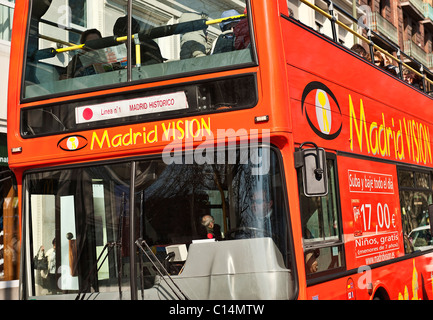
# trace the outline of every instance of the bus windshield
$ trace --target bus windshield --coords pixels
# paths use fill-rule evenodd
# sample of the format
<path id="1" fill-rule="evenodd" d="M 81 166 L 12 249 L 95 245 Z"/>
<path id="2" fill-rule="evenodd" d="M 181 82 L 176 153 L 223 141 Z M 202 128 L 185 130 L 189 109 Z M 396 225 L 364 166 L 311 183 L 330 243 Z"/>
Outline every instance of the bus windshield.
<path id="1" fill-rule="evenodd" d="M 53 1 L 32 0 L 30 26 L 28 31 L 23 98 L 34 98 L 49 95 L 62 94 L 104 86 L 114 86 L 133 81 L 149 82 L 171 77 L 177 77 L 181 74 L 203 73 L 213 69 L 225 70 L 254 62 L 247 10 L 245 0 L 199 1 L 176 0 L 178 1 L 154 0 L 132 1 L 132 18 L 128 14 L 128 0 L 109 0 L 102 2 L 85 0 Z M 130 61 L 128 61 L 128 44 L 131 39 Z M 128 38 L 128 29 L 132 36 Z"/>
<path id="2" fill-rule="evenodd" d="M 115 294 L 120 290 L 129 292 L 131 255 L 131 234 L 135 234 L 132 243 L 142 238 L 151 249 L 147 255 L 135 256 L 137 285 L 144 297 L 155 299 L 176 298 L 155 269 L 160 269 L 158 259 L 183 292 L 191 299 L 284 299 L 293 298 L 295 277 L 291 263 L 287 218 L 283 189 L 283 175 L 278 153 L 272 149 L 259 147 L 223 150 L 216 152 L 203 164 L 189 162 L 190 154 L 174 158 L 151 158 L 138 161 L 31 173 L 27 175 L 25 192 L 31 248 L 27 255 L 32 258 L 31 286 L 35 296 L 50 296 L 60 294 L 81 294 L 92 292 Z M 134 219 L 130 219 L 132 207 Z M 257 171 L 258 166 L 265 169 Z"/>

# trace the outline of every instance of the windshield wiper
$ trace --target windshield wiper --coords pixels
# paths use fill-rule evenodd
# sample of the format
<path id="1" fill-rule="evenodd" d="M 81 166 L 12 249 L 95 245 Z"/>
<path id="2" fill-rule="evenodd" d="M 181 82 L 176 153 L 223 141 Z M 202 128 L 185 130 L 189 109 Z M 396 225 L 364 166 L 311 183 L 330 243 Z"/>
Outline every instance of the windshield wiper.
<path id="1" fill-rule="evenodd" d="M 167 270 L 155 255 L 151 249 L 148 245 L 146 241 L 140 238 L 135 243 L 139 249 L 143 252 L 152 264 L 159 274 L 162 279 L 164 280 L 167 285 L 173 292 L 179 300 L 190 300 L 188 297 L 179 287 L 174 281 Z M 166 276 L 170 280 L 171 284 L 167 281 Z M 159 266 L 154 262 L 156 261 L 158 262 Z M 146 248 L 143 247 L 143 243 Z M 176 288 L 178 292 L 174 289 Z"/>

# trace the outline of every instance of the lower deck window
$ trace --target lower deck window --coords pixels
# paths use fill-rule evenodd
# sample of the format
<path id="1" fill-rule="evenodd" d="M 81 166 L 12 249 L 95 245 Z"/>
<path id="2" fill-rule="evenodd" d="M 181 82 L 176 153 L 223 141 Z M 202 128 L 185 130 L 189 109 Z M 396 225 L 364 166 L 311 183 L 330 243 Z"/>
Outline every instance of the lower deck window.
<path id="1" fill-rule="evenodd" d="M 31 173 L 26 176 L 26 214 L 30 228 L 30 247 L 26 254 L 32 259 L 30 271 L 31 287 L 30 296 L 69 294 L 73 297 L 90 292 L 111 293 L 128 292 L 131 280 L 130 263 L 136 263 L 136 282 L 140 293 L 147 297 L 158 299 L 161 293 L 156 288 L 163 282 L 153 263 L 161 263 L 190 298 L 292 298 L 295 288 L 290 256 L 287 217 L 281 168 L 278 155 L 273 149 L 263 147 L 254 150 L 240 149 L 217 153 L 211 164 L 188 164 L 188 154 L 170 164 L 160 158 L 124 163 Z M 152 251 L 144 253 L 137 248 L 137 256 L 130 257 L 131 243 L 142 238 Z M 257 166 L 248 159 L 253 152 L 259 157 L 265 170 L 254 170 Z M 131 185 L 131 173 L 133 173 L 135 184 Z M 270 289 L 255 290 L 264 285 Z"/>
<path id="2" fill-rule="evenodd" d="M 345 267 L 343 244 L 341 234 L 342 232 L 339 215 L 339 208 L 337 200 L 336 172 L 335 165 L 333 160 L 327 159 L 328 185 L 328 195 L 323 197 L 307 197 L 303 192 L 302 183 L 302 179 L 299 179 L 301 194 L 300 193 L 301 209 L 301 217 L 303 232 L 305 263 L 307 278 L 312 278 L 340 270 Z"/>
<path id="3" fill-rule="evenodd" d="M 403 169 L 399 169 L 398 173 L 400 196 L 401 211 L 403 234 L 405 253 L 407 254 L 419 251 L 433 249 L 433 241 L 431 233 L 428 211 L 428 205 L 432 203 L 433 195 L 431 184 L 431 174 L 427 172 Z"/>

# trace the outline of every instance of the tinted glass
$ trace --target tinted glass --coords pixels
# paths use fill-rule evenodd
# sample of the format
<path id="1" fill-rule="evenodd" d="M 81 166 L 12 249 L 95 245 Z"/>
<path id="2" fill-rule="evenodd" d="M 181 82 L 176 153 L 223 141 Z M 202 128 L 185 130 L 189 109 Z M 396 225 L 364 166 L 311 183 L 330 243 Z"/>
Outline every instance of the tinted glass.
<path id="1" fill-rule="evenodd" d="M 142 297 L 156 299 L 176 297 L 164 280 L 168 273 L 187 296 L 194 299 L 265 298 L 285 299 L 293 297 L 295 288 L 288 229 L 288 217 L 283 190 L 282 173 L 277 153 L 268 148 L 241 149 L 210 151 L 203 159 L 200 151 L 180 156 L 157 158 L 129 163 L 60 170 L 29 174 L 26 178 L 26 215 L 30 229 L 30 250 L 26 253 L 30 262 L 31 296 L 69 295 L 72 299 L 91 292 L 102 293 L 101 297 L 116 298 L 121 291 L 124 298 L 129 297 L 131 260 L 136 262 L 136 282 Z M 130 257 L 130 244 L 136 241 L 148 250 L 136 247 L 137 256 Z M 132 171 L 135 177 L 134 190 L 132 195 L 130 179 Z M 130 212 L 130 199 L 134 199 L 134 216 Z M 134 239 L 129 238 L 133 230 Z"/>
<path id="2" fill-rule="evenodd" d="M 133 36 L 131 62 L 127 58 L 127 32 L 128 28 L 127 1 L 123 0 L 94 1 L 84 0 L 55 0 L 51 1 L 33 0 L 25 63 L 24 97 L 29 98 L 80 90 L 108 85 L 117 85 L 133 80 L 151 81 L 163 77 L 172 77 L 185 73 L 197 72 L 202 73 L 217 68 L 230 68 L 252 62 L 250 30 L 246 13 L 245 1 L 222 0 L 217 2 L 208 0 L 202 1 L 132 1 L 132 16 L 131 23 Z M 132 67 L 128 75 L 127 66 Z"/>

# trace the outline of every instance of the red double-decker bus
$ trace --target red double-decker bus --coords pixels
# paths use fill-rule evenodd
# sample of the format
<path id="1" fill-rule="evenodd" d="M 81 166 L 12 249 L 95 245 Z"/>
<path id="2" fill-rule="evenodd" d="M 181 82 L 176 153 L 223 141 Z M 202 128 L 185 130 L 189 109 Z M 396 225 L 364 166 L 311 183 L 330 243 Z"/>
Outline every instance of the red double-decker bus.
<path id="1" fill-rule="evenodd" d="M 427 299 L 433 297 L 431 222 L 428 209 L 432 201 L 432 146 L 430 140 L 431 115 L 429 111 L 431 75 L 396 57 L 394 65 L 422 76 L 422 88 L 404 82 L 401 71 L 393 74 L 326 35 L 315 31 L 290 14 L 287 0 L 157 1 L 100 1 L 72 0 L 68 2 L 31 0 L 16 2 L 11 53 L 8 114 L 9 164 L 18 180 L 21 235 L 20 290 L 21 299 Z M 375 50 L 393 59 L 392 55 L 377 45 L 363 32 L 352 34 L 374 54 Z M 340 27 L 353 30 L 327 12 L 304 1 L 308 7 Z"/>

